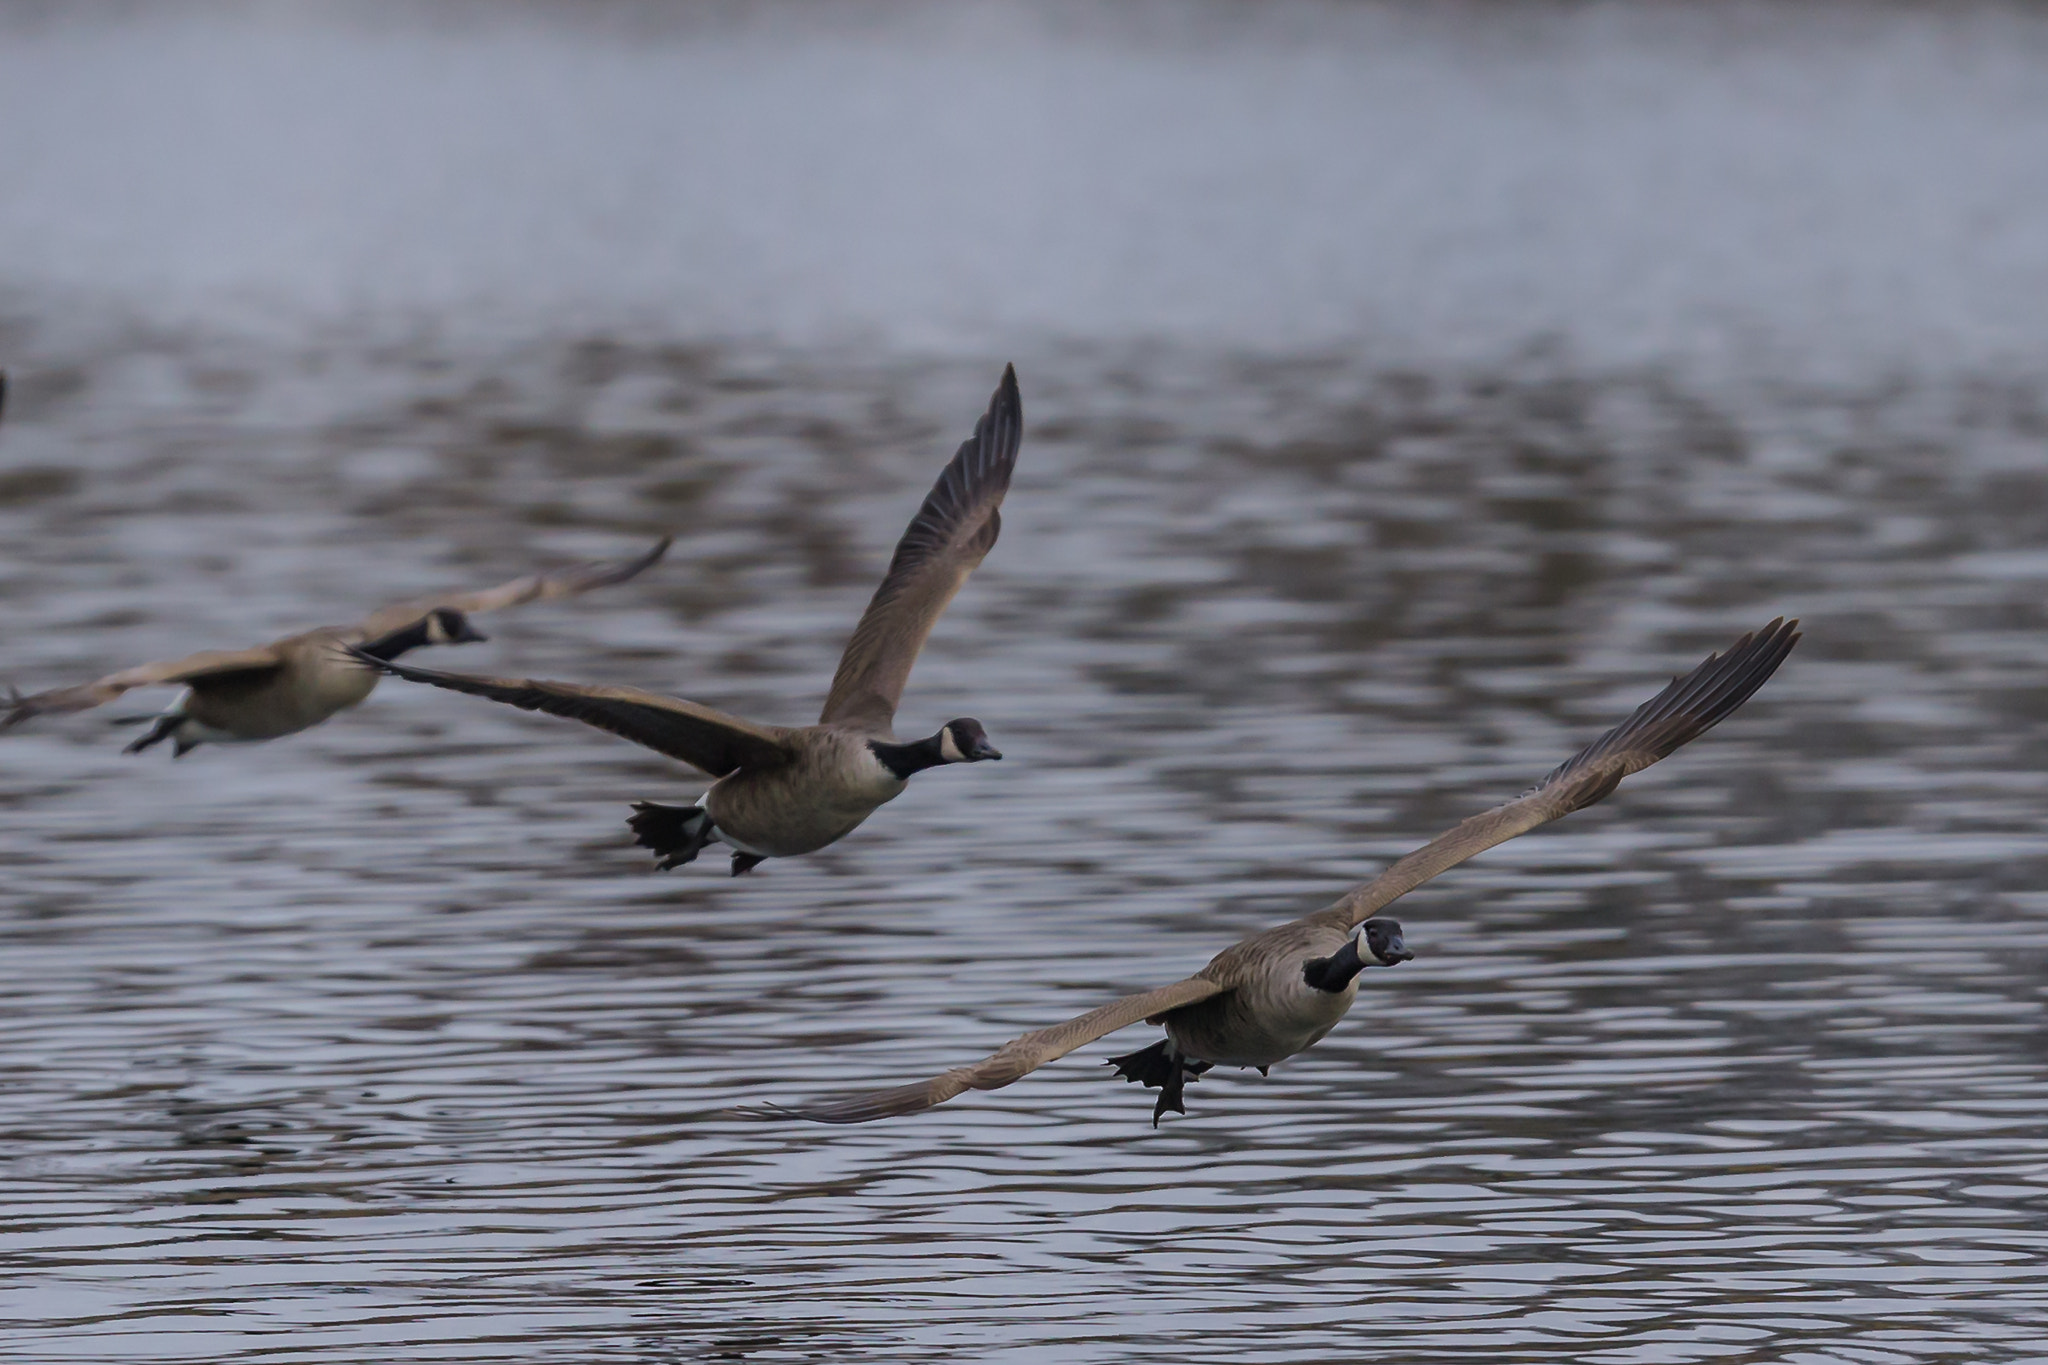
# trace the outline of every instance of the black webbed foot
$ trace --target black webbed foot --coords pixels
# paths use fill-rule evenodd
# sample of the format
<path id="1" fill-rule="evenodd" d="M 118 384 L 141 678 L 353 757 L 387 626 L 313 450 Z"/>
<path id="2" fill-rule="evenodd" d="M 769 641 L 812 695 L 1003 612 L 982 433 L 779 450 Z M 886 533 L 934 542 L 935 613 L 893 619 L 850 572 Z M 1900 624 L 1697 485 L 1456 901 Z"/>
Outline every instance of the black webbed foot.
<path id="1" fill-rule="evenodd" d="M 738 877 L 748 872 L 766 860 L 764 856 L 740 852 L 736 852 L 732 855 L 731 868 L 731 876 Z"/>
<path id="2" fill-rule="evenodd" d="M 1153 1117 L 1155 1129 L 1167 1109 L 1185 1115 L 1183 1093 L 1185 1081 L 1197 1079 L 1211 1065 L 1205 1062 L 1184 1060 L 1172 1048 L 1170 1040 L 1162 1040 L 1146 1048 L 1108 1061 L 1123 1079 L 1158 1088 L 1161 1092 L 1156 1102 Z"/>

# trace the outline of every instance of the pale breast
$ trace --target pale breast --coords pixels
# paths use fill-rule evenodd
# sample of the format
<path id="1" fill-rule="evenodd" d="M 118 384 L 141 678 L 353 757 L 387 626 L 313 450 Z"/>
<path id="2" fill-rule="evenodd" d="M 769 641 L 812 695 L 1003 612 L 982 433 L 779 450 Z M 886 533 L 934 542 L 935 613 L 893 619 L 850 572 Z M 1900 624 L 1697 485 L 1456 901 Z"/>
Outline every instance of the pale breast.
<path id="1" fill-rule="evenodd" d="M 705 803 L 721 833 L 765 856 L 795 856 L 825 847 L 852 831 L 879 807 L 903 792 L 906 784 L 884 767 L 860 737 L 822 728 L 803 731 L 797 761 L 779 768 L 733 773 L 712 786 Z"/>
<path id="2" fill-rule="evenodd" d="M 266 739 L 294 733 L 316 724 L 367 699 L 379 679 L 375 673 L 352 662 L 329 638 L 307 637 L 292 643 L 285 653 L 285 663 L 277 669 L 197 680 L 184 706 L 185 713 L 204 726 L 243 739 Z"/>
<path id="3" fill-rule="evenodd" d="M 1340 949 L 1348 935 L 1332 927 L 1289 924 L 1255 937 L 1218 956 L 1201 975 L 1233 986 L 1229 992 L 1171 1014 L 1162 1022 L 1182 1053 L 1222 1065 L 1268 1066 L 1318 1043 L 1347 1013 L 1356 996 L 1356 977 L 1340 992 L 1321 991 L 1307 985 L 1303 971 L 1310 960 L 1331 955 Z"/>

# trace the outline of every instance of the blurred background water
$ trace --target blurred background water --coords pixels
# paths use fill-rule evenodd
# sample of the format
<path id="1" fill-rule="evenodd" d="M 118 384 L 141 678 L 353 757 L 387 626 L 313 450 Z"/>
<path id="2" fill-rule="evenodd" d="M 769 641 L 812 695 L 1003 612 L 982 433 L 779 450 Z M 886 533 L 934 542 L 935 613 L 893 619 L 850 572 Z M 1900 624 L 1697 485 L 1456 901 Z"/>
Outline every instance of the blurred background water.
<path id="1" fill-rule="evenodd" d="M 1010 358 L 1023 378 L 1028 433 L 1002 541 L 941 625 L 905 699 L 905 731 L 976 714 L 1009 761 L 929 776 L 842 845 L 729 882 L 715 862 L 657 875 L 622 825 L 629 799 L 694 797 L 700 778 L 585 728 L 399 684 L 305 736 L 172 762 L 123 759 L 100 714 L 40 723 L 0 740 L 0 1319 L 10 1360 L 2048 1361 L 2043 965 L 2048 953 L 2047 551 L 2048 15 L 2026 5 L 914 5 L 108 6 L 0 6 L 0 360 L 16 381 L 0 445 L 0 674 L 26 689 L 358 615 L 385 601 L 680 535 L 661 569 L 598 598 L 526 609 L 436 665 L 638 683 L 784 723 L 807 720 L 900 528 Z M 927 1116 L 853 1131 L 741 1123 L 725 1106 L 926 1075 L 1117 994 L 1181 977 L 1244 932 L 1317 906 L 1456 819 L 1512 795 L 1699 656 L 1783 611 L 1809 628 L 1785 672 L 1721 730 L 1586 814 L 1487 854 L 1399 905 L 1416 962 L 1373 977 L 1348 1023 L 1270 1077 L 1212 1072 L 1164 1126 L 1098 1063 L 1138 1032 Z"/>

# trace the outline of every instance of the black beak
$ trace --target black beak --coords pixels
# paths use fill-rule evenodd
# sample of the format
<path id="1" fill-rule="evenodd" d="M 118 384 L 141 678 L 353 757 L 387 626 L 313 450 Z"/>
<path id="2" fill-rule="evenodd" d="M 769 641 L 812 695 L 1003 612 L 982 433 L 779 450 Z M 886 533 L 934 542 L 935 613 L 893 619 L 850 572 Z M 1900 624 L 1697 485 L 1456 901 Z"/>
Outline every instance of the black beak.
<path id="1" fill-rule="evenodd" d="M 1406 949 L 1400 925 L 1395 921 L 1384 919 L 1375 919 L 1367 922 L 1363 932 L 1367 949 L 1385 965 L 1390 966 L 1413 959 L 1413 953 Z"/>
<path id="2" fill-rule="evenodd" d="M 489 637 L 465 623 L 460 633 L 451 638 L 450 644 L 487 642 Z"/>
<path id="3" fill-rule="evenodd" d="M 1003 757 L 1002 753 L 986 743 L 986 741 L 978 744 L 970 757 L 975 760 L 999 760 Z"/>

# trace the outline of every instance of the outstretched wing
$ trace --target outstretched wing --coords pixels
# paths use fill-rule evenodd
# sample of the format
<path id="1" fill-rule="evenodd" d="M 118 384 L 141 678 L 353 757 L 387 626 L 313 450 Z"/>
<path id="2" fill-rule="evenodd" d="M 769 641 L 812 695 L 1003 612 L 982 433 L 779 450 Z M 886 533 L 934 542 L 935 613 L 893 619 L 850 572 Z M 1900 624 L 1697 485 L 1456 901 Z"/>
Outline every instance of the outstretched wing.
<path id="1" fill-rule="evenodd" d="M 1020 1036 L 978 1063 L 952 1069 L 928 1080 L 896 1088 L 851 1093 L 804 1106 L 771 1105 L 745 1111 L 755 1117 L 790 1117 L 825 1123 L 858 1123 L 924 1111 L 967 1091 L 998 1089 L 1098 1038 L 1145 1019 L 1216 995 L 1229 988 L 1196 976 L 1146 993 L 1124 997 L 1066 1022 Z"/>
<path id="2" fill-rule="evenodd" d="M 488 589 L 423 598 L 382 608 L 354 627 L 363 639 L 376 639 L 408 626 L 436 609 L 451 609 L 468 614 L 486 613 L 530 602 L 568 598 L 629 580 L 661 560 L 672 543 L 672 537 L 664 536 L 648 551 L 630 560 L 591 562 L 553 573 L 528 575 Z"/>
<path id="3" fill-rule="evenodd" d="M 352 647 L 349 652 L 361 663 L 392 676 L 479 696 L 526 709 L 582 721 L 682 761 L 719 778 L 743 765 L 774 766 L 787 760 L 782 727 L 759 725 L 699 704 L 630 687 L 491 677 L 430 670 L 381 660 Z"/>
<path id="4" fill-rule="evenodd" d="M 934 625 L 967 578 L 997 540 L 1001 526 L 998 509 L 1007 490 L 1021 439 L 1021 402 L 1013 367 L 1009 365 L 974 433 L 946 466 L 899 542 L 886 575 L 856 627 L 839 664 L 819 722 L 850 724 L 888 735 L 908 675 Z"/>
<path id="5" fill-rule="evenodd" d="M 204 651 L 177 660 L 149 663 L 112 673 L 92 682 L 25 695 L 10 692 L 5 715 L 0 717 L 0 730 L 8 729 L 38 715 L 67 713 L 91 709 L 116 699 L 130 689 L 153 685 L 186 684 L 202 678 L 216 678 L 231 674 L 262 674 L 278 668 L 283 659 L 275 644 L 236 650 Z"/>
<path id="6" fill-rule="evenodd" d="M 1386 869 L 1380 876 L 1306 919 L 1354 926 L 1412 890 L 1483 851 L 1603 799 L 1627 776 L 1645 769 L 1707 731 L 1741 706 L 1777 669 L 1800 638 L 1796 622 L 1780 618 L 1759 631 L 1743 636 L 1725 653 L 1713 655 L 1637 709 L 1627 720 L 1587 745 L 1519 799 L 1469 819 Z"/>

